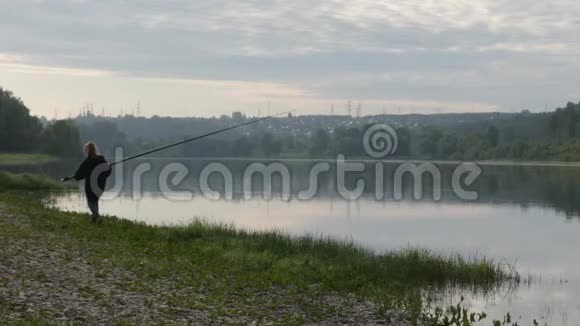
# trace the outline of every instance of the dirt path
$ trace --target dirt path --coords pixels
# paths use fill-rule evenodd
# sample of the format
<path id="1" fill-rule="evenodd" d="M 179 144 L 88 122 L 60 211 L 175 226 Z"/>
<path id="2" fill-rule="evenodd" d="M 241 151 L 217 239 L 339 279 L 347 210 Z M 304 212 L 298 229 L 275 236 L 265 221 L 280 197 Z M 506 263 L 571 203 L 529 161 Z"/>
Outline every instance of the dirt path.
<path id="1" fill-rule="evenodd" d="M 315 317 L 304 317 L 302 305 L 289 303 L 283 299 L 288 295 L 286 289 L 276 288 L 264 293 L 253 293 L 261 302 L 281 302 L 267 307 L 260 305 L 252 307 L 233 298 L 224 298 L 222 307 L 200 305 L 199 309 L 193 309 L 182 303 L 187 300 L 203 299 L 211 289 L 197 288 L 180 288 L 176 280 L 162 279 L 144 286 L 132 271 L 115 269 L 105 264 L 92 264 L 90 245 L 85 249 L 71 244 L 72 240 L 50 233 L 34 233 L 28 224 L 26 216 L 16 216 L 8 214 L 0 202 L 0 319 L 8 324 L 27 323 L 37 320 L 55 324 L 171 324 L 192 324 L 201 325 L 214 324 L 259 325 L 292 324 L 343 325 L 408 325 L 399 318 L 379 316 L 378 307 L 371 303 L 336 295 L 328 295 L 311 298 L 305 295 L 298 300 L 320 308 L 320 314 Z M 262 314 L 268 317 L 257 320 L 245 313 L 249 310 L 270 309 Z"/>

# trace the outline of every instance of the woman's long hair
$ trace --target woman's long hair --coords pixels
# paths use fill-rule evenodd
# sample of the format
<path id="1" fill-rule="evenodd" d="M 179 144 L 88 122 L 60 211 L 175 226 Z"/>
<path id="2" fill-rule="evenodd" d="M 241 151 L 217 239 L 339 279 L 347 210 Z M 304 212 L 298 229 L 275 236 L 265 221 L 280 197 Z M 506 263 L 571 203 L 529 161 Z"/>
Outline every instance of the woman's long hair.
<path id="1" fill-rule="evenodd" d="M 84 150 L 88 157 L 93 157 L 99 155 L 99 152 L 97 147 L 95 143 L 93 142 L 89 142 L 85 145 Z"/>

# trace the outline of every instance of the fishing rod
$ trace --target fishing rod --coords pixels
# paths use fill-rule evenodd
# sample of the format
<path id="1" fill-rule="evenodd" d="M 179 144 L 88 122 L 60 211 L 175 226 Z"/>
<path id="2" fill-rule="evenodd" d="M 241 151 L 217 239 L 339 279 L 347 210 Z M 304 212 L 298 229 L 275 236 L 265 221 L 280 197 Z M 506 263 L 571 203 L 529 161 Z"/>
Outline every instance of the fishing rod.
<path id="1" fill-rule="evenodd" d="M 128 157 L 119 161 L 114 162 L 109 165 L 112 166 L 131 160 L 150 154 L 166 149 L 173 147 L 204 138 L 227 131 L 259 122 L 264 120 L 273 118 L 282 115 L 290 113 L 290 112 L 284 112 L 253 120 L 251 121 L 218 130 L 205 134 L 191 138 L 175 143 L 171 144 L 158 148 L 142 153 Z"/>

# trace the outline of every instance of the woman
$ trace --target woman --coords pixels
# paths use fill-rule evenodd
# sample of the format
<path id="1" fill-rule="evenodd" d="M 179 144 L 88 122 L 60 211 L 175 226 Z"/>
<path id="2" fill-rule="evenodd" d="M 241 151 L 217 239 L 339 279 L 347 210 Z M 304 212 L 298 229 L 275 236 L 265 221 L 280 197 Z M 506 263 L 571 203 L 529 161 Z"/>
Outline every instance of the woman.
<path id="1" fill-rule="evenodd" d="M 87 156 L 73 176 L 61 179 L 62 181 L 73 180 L 85 180 L 85 192 L 88 205 L 92 215 L 91 223 L 101 223 L 101 218 L 99 212 L 99 199 L 103 192 L 106 184 L 107 179 L 111 173 L 111 167 L 104 158 L 104 157 L 99 154 L 96 144 L 92 142 L 90 142 L 85 145 L 84 150 Z"/>

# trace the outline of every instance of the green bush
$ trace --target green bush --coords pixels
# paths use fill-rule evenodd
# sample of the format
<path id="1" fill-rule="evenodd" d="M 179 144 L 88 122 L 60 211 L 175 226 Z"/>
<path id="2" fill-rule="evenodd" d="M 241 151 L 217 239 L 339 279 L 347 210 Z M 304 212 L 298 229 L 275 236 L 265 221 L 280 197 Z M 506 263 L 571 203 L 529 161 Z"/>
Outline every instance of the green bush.
<path id="1" fill-rule="evenodd" d="M 54 179 L 44 175 L 28 174 L 15 174 L 8 172 L 0 171 L 0 191 L 23 190 L 32 191 L 61 190 L 71 187 L 69 184 L 63 184 Z"/>

